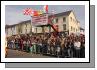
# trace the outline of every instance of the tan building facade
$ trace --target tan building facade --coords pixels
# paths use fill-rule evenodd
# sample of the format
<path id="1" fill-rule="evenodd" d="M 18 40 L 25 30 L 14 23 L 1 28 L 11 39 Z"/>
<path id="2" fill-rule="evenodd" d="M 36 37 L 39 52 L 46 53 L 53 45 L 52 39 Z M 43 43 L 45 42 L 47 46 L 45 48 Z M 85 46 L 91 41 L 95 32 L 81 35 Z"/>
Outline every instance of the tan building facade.
<path id="1" fill-rule="evenodd" d="M 58 26 L 58 31 L 61 32 L 68 32 L 68 34 L 75 33 L 75 34 L 80 32 L 80 23 L 77 19 L 74 12 L 71 10 L 72 11 L 68 11 L 56 14 L 53 16 L 55 17 L 53 21 L 55 22 L 53 24 Z M 33 26 L 33 24 L 31 24 L 31 20 L 26 20 L 28 21 L 24 21 L 14 25 L 6 26 L 6 30 L 5 28 L 7 36 L 9 36 L 19 34 L 28 34 L 33 32 L 34 33 L 41 33 L 46 32 L 47 33 L 52 32 L 55 30 L 49 26 L 40 26 L 36 27 L 38 26 Z"/>
<path id="2" fill-rule="evenodd" d="M 18 33 L 17 28 L 18 30 L 18 26 L 16 25 L 7 25 L 5 28 L 6 37 L 7 36 L 17 35 Z"/>
<path id="3" fill-rule="evenodd" d="M 68 26 L 69 34 L 72 33 L 76 33 L 80 32 L 80 23 L 76 18 L 76 17 L 72 11 L 68 17 L 68 24 L 69 28 Z"/>

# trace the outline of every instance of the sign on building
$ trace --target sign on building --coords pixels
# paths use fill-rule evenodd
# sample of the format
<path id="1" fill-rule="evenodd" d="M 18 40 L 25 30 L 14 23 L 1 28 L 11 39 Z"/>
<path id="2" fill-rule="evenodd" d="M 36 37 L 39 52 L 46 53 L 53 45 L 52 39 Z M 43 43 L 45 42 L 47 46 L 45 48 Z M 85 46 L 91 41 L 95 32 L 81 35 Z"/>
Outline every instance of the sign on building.
<path id="1" fill-rule="evenodd" d="M 48 23 L 48 14 L 42 14 L 38 16 L 32 16 L 32 25 L 36 26 L 43 25 L 47 25 Z"/>

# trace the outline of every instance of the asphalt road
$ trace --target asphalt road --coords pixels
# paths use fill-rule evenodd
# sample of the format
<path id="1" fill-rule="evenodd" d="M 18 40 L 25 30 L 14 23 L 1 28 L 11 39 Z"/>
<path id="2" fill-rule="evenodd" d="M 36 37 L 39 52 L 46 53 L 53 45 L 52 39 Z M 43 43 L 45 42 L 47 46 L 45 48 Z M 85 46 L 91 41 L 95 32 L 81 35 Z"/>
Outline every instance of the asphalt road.
<path id="1" fill-rule="evenodd" d="M 57 57 L 47 55 L 37 54 L 33 54 L 22 51 L 15 50 L 11 49 L 8 49 L 8 54 L 6 58 L 55 58 Z"/>

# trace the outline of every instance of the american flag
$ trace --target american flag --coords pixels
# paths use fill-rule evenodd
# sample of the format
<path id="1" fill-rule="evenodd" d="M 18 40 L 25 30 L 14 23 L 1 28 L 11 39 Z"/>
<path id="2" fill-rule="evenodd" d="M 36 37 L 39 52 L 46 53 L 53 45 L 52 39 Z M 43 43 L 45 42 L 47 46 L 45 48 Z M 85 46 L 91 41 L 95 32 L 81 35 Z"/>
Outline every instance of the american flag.
<path id="1" fill-rule="evenodd" d="M 23 14 L 25 15 L 29 15 L 33 14 L 33 10 L 31 8 L 27 8 L 23 10 Z"/>

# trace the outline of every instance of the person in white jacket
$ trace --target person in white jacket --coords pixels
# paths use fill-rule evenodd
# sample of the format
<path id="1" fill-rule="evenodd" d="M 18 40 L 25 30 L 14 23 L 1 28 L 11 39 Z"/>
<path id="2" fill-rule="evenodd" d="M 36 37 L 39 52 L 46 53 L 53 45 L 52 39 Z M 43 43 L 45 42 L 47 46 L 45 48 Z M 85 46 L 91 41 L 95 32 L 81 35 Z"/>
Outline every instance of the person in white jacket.
<path id="1" fill-rule="evenodd" d="M 76 57 L 79 58 L 80 58 L 80 49 L 81 43 L 77 38 L 74 43 L 74 44 L 76 51 Z"/>

